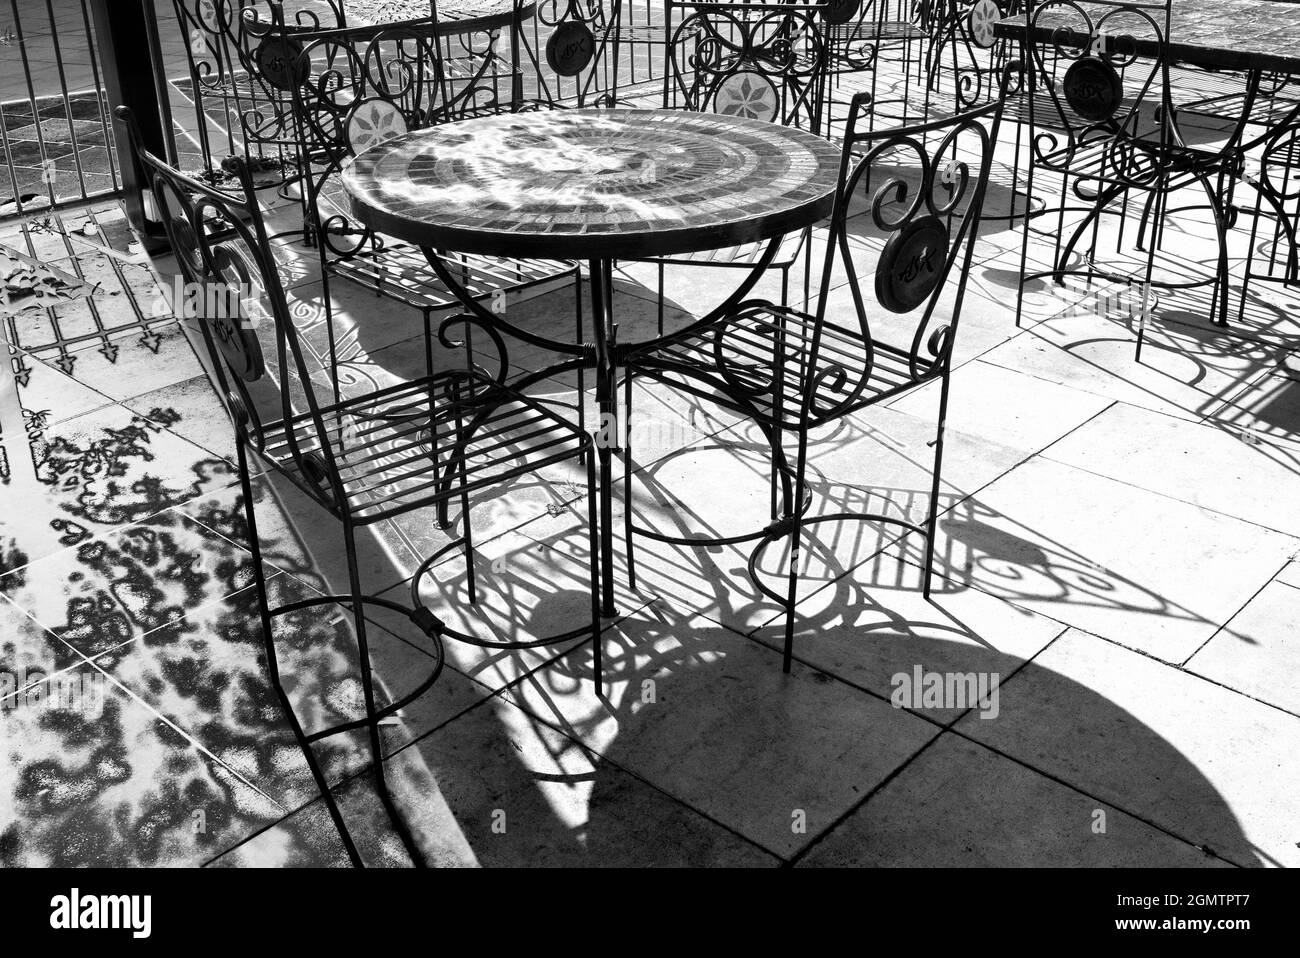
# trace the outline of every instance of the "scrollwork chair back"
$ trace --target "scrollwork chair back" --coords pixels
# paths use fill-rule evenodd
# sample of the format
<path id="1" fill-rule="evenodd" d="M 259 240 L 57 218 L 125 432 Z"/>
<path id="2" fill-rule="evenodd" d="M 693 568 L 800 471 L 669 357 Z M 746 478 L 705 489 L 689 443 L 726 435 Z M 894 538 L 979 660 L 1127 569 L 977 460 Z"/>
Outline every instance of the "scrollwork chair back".
<path id="1" fill-rule="evenodd" d="M 263 451 L 268 428 L 307 415 L 304 428 L 284 430 L 284 447 L 300 474 L 311 480 L 320 503 L 333 510 L 343 499 L 341 478 L 297 330 L 290 314 L 246 163 L 234 160 L 241 194 L 225 193 L 178 171 L 145 149 L 129 109 L 120 106 L 114 114 L 127 126 L 135 154 L 145 172 L 154 202 L 187 289 L 185 306 L 195 308 L 197 322 L 223 402 L 241 444 Z M 267 362 L 263 349 L 270 342 L 274 361 Z M 263 418 L 268 412 L 275 418 L 271 423 Z"/>
<path id="2" fill-rule="evenodd" d="M 1077 172 L 1079 157 L 1100 155 L 1091 159 L 1098 180 L 1148 187 L 1156 182 L 1182 143 L 1173 109 L 1167 56 L 1171 11 L 1169 0 L 1159 3 L 1116 2 L 1111 0 L 1082 3 L 1071 0 L 1043 0 L 1025 4 L 1030 65 L 1038 95 L 1028 99 L 1034 161 L 1049 168 Z M 1143 44 L 1144 56 L 1138 56 L 1138 43 Z"/>
<path id="3" fill-rule="evenodd" d="M 1004 69 L 1001 98 L 980 108 L 945 119 L 907 127 L 860 132 L 858 127 L 870 113 L 869 97 L 859 94 L 852 102 L 812 333 L 800 426 L 806 428 L 944 374 L 949 369 L 1005 99 L 1020 76 L 1019 62 Z M 845 275 L 851 306 L 848 318 L 829 310 L 836 276 Z M 860 342 L 865 355 L 847 357 L 826 346 L 839 331 Z M 853 234 L 865 224 L 875 240 L 865 244 Z"/>
<path id="4" fill-rule="evenodd" d="M 664 82 L 664 106 L 735 115 L 821 132 L 828 50 L 822 18 L 825 5 L 798 3 L 679 3 L 670 1 L 667 5 L 670 25 L 676 12 L 681 18 L 671 28 Z"/>

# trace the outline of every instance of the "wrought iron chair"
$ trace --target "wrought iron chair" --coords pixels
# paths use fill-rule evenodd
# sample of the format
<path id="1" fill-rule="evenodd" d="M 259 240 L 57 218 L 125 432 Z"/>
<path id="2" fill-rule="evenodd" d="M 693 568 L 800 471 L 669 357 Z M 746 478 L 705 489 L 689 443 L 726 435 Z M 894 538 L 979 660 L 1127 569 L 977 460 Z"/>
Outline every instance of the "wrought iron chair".
<path id="1" fill-rule="evenodd" d="M 993 28 L 996 21 L 1016 15 L 1020 0 L 937 0 L 931 7 L 932 41 L 927 52 L 927 72 L 931 89 L 938 90 L 945 79 L 951 81 L 957 110 L 968 110 L 985 103 L 998 92 L 998 84 L 1004 64 L 1015 58 L 1011 41 L 996 37 Z M 1009 119 L 1014 113 L 1014 103 L 1004 107 L 1004 115 Z"/>
<path id="2" fill-rule="evenodd" d="M 672 34 L 669 12 L 665 0 L 587 0 L 606 11 L 599 36 L 598 58 L 601 64 L 609 103 L 646 101 L 650 103 L 664 80 L 665 52 Z"/>
<path id="3" fill-rule="evenodd" d="M 869 92 L 874 112 L 867 122 L 872 123 L 876 114 L 895 122 L 908 122 L 928 116 L 931 89 L 925 70 L 932 38 L 938 22 L 932 12 L 933 0 L 830 0 L 822 14 L 828 51 L 828 105 L 824 122 L 833 127 L 840 122 L 836 106 L 846 107 L 857 92 Z M 886 92 L 880 81 L 890 78 L 895 85 Z"/>
<path id="4" fill-rule="evenodd" d="M 1187 145 L 1172 98 L 1168 48 L 1171 1 L 1098 0 L 1083 7 L 1069 0 L 1044 0 L 1026 4 L 1027 91 L 1026 106 L 1030 152 L 1027 191 L 1033 196 L 1036 171 L 1059 176 L 1061 202 L 1032 214 L 1022 239 L 1022 269 L 1015 323 L 1021 324 L 1024 284 L 1049 275 L 1060 284 L 1068 274 L 1138 286 L 1136 356 L 1140 359 L 1153 288 L 1182 289 L 1212 285 L 1211 322 L 1226 324 L 1228 285 L 1227 234 L 1229 219 L 1224 199 L 1225 183 L 1240 155 L 1233 141 L 1210 148 Z M 1218 244 L 1217 268 L 1211 278 L 1156 275 L 1156 260 L 1169 214 L 1206 207 L 1213 215 Z M 1133 245 L 1142 258 L 1136 270 L 1125 271 L 1098 264 L 1097 244 L 1101 220 L 1108 213 L 1118 217 L 1117 251 L 1123 240 L 1132 193 L 1142 196 Z M 1032 219 L 1054 213 L 1052 267 L 1035 272 L 1026 268 Z M 1187 187 L 1204 192 L 1206 203 L 1171 208 L 1169 198 Z M 1072 264 L 1078 248 L 1087 239 L 1081 265 Z M 1084 213 L 1076 224 L 1067 224 L 1066 212 Z"/>
<path id="5" fill-rule="evenodd" d="M 606 104 L 605 95 L 608 83 L 598 65 L 599 35 L 605 32 L 607 25 L 604 5 L 593 0 L 543 0 L 538 5 L 530 27 L 523 32 L 524 50 L 532 66 L 531 87 L 524 92 L 524 107 L 549 109 L 570 106 L 580 107 Z"/>
<path id="6" fill-rule="evenodd" d="M 670 33 L 663 79 L 663 107 L 743 116 L 822 133 L 828 47 L 824 40 L 821 5 L 796 3 L 700 2 L 665 0 L 666 20 Z M 666 266 L 699 266 L 754 270 L 766 250 L 767 243 L 753 243 L 742 246 L 646 260 L 657 264 L 658 292 L 658 332 L 663 334 Z M 769 266 L 780 271 L 783 303 L 788 299 L 789 272 L 799 261 L 800 251 L 810 257 L 809 228 L 787 238 Z M 805 269 L 804 304 L 808 297 L 808 273 Z"/>
<path id="7" fill-rule="evenodd" d="M 527 45 L 536 76 L 536 102 L 545 108 L 607 106 L 658 90 L 664 33 L 661 6 L 656 0 L 541 0 L 532 21 L 531 40 Z"/>
<path id="8" fill-rule="evenodd" d="M 216 182 L 227 177 L 222 167 L 222 147 L 226 156 L 242 156 L 256 167 L 267 167 L 277 181 L 292 180 L 297 170 L 291 126 L 290 92 L 267 77 L 261 66 L 285 53 L 281 47 L 264 41 L 264 27 L 284 16 L 279 0 L 173 0 L 177 21 L 183 33 L 198 142 L 208 177 Z M 341 0 L 322 0 L 318 6 L 295 12 L 295 23 L 302 29 L 330 29 L 345 23 Z M 225 143 L 213 144 L 213 133 L 224 138 Z"/>
<path id="9" fill-rule="evenodd" d="M 741 303 L 730 316 L 700 322 L 669 337 L 666 342 L 631 350 L 625 359 L 630 376 L 646 376 L 749 416 L 764 434 L 783 493 L 781 511 L 766 528 L 721 539 L 671 536 L 635 525 L 630 507 L 624 519 L 630 570 L 635 575 L 632 546 L 635 534 L 694 547 L 755 541 L 748 568 L 756 587 L 787 612 L 784 665 L 789 671 L 802 534 L 819 523 L 854 520 L 893 524 L 926 537 L 925 592 L 929 593 L 952 357 L 1004 96 L 980 108 L 940 120 L 891 129 L 863 130 L 869 123 L 869 94 L 859 94 L 851 105 L 816 308 L 813 314 L 759 299 Z M 812 500 L 807 481 L 810 431 L 935 380 L 941 383 L 931 498 L 921 522 L 884 513 L 841 512 L 807 516 Z M 785 539 L 791 544 L 788 590 L 782 594 L 763 582 L 757 567 L 767 546 Z M 850 241 L 850 230 L 860 224 L 884 234 L 874 272 L 859 269 L 864 253 Z M 828 313 L 835 270 L 846 275 L 852 307 L 844 317 Z M 1018 62 L 1006 68 L 1000 88 L 1006 93 L 1019 75 Z M 630 495 L 633 449 L 624 446 L 626 495 Z M 788 436 L 797 444 L 792 471 L 784 450 Z M 851 207 L 859 195 L 868 201 L 866 211 L 853 217 Z"/>
<path id="10" fill-rule="evenodd" d="M 1259 151 L 1258 166 L 1254 172 L 1241 171 L 1240 179 L 1254 189 L 1255 199 L 1253 207 L 1246 207 L 1251 223 L 1237 316 L 1239 321 L 1244 315 L 1252 281 L 1274 283 L 1293 288 L 1300 287 L 1300 117 L 1300 103 L 1295 103 L 1268 134 Z"/>
<path id="11" fill-rule="evenodd" d="M 232 421 L 269 676 L 352 863 L 362 862 L 311 745 L 344 732 L 364 730 L 368 735 L 376 789 L 414 863 L 424 860 L 388 789 L 379 734 L 380 723 L 430 688 L 443 668 L 443 640 L 449 638 L 495 649 L 529 648 L 591 636 L 598 678 L 601 670 L 596 566 L 591 566 L 591 621 L 560 634 L 527 641 L 496 642 L 449 627 L 417 597 L 418 578 L 441 557 L 459 549 L 466 559 L 469 602 L 476 603 L 470 494 L 504 485 L 554 463 L 585 458 L 592 555 L 596 555 L 593 440 L 542 405 L 473 370 L 450 370 L 340 399 L 318 399 L 314 375 L 285 298 L 246 165 L 236 160 L 240 194 L 223 193 L 175 170 L 143 148 L 129 111 L 119 107 L 115 114 L 126 125 L 184 280 L 205 290 L 199 326 L 220 398 Z M 253 457 L 288 480 L 339 523 L 350 576 L 346 591 L 270 608 L 256 524 L 250 466 Z M 352 612 L 365 714 L 356 720 L 307 733 L 290 703 L 278 667 L 272 619 L 301 609 L 335 602 Z M 360 528 L 423 508 L 436 508 L 443 529 L 451 502 L 459 502 L 461 533 L 427 559 L 413 581 L 411 607 L 363 591 L 356 547 Z M 365 607 L 376 605 L 407 616 L 427 637 L 434 662 L 429 674 L 408 695 L 380 707 L 371 670 Z M 245 313 L 248 302 L 269 314 L 269 324 Z"/>
<path id="12" fill-rule="evenodd" d="M 931 41 L 927 54 L 927 74 L 936 107 L 948 101 L 957 112 L 974 109 L 1000 94 L 999 83 L 1004 67 L 1019 54 L 1015 41 L 995 35 L 995 24 L 1020 13 L 1021 0 L 936 0 L 930 4 Z M 981 223 L 1020 220 L 1035 203 L 1035 199 L 1025 193 L 1020 181 L 1020 166 L 1023 153 L 1023 123 L 1012 122 L 1015 138 L 1009 145 L 1008 182 L 1008 205 L 1004 208 L 992 208 L 986 204 L 981 216 Z M 1025 96 L 1017 96 L 1004 104 L 1004 125 L 1025 117 Z M 995 169 L 1003 165 L 995 161 Z"/>
<path id="13" fill-rule="evenodd" d="M 1300 285 L 1300 252 L 1296 243 L 1300 227 L 1300 78 L 1290 75 L 1256 71 L 1245 73 L 1227 70 L 1214 71 L 1177 68 L 1176 108 L 1183 117 L 1201 118 L 1212 123 L 1243 124 L 1249 129 L 1239 150 L 1242 159 L 1234 165 L 1225 204 L 1229 225 L 1235 225 L 1243 212 L 1251 223 L 1237 315 L 1238 322 L 1244 317 L 1251 283 L 1257 281 L 1293 286 Z M 1253 194 L 1253 202 L 1238 199 L 1238 191 L 1244 188 Z"/>
<path id="14" fill-rule="evenodd" d="M 301 36 L 294 101 L 311 170 L 306 183 L 306 238 L 318 248 L 327 312 L 330 308 L 329 285 L 336 276 L 417 309 L 423 318 L 427 360 L 431 371 L 435 341 L 448 348 L 454 344 L 447 333 L 455 317 L 444 320 L 434 332 L 431 315 L 464 305 L 440 282 L 420 248 L 380 235 L 347 214 L 339 183 L 340 170 L 356 155 L 393 137 L 430 125 L 451 122 L 503 107 L 494 82 L 446 76 L 436 18 L 382 30 L 341 30 Z M 538 285 L 569 280 L 575 284 L 575 320 L 579 338 L 582 334 L 581 277 L 575 264 L 540 260 L 509 260 L 449 252 L 442 259 L 459 270 L 461 285 L 499 310 L 508 309 L 508 298 Z M 326 314 L 330 361 L 336 365 L 340 357 L 331 313 Z"/>

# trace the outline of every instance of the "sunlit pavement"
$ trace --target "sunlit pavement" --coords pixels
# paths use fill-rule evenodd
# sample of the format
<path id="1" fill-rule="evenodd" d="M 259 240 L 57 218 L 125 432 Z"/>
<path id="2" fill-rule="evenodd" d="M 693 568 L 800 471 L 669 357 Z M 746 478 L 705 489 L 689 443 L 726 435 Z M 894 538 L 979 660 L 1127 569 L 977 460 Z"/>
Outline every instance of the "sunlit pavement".
<path id="1" fill-rule="evenodd" d="M 1133 316 L 1096 287 L 1032 285 L 1021 329 L 1013 324 L 1021 226 L 995 217 L 984 228 L 961 322 L 949 414 L 934 595 L 921 597 L 919 544 L 857 523 L 816 525 L 797 611 L 794 671 L 781 673 L 781 613 L 747 578 L 747 552 L 638 542 L 636 589 L 618 557 L 617 615 L 605 623 L 605 683 L 594 688 L 590 645 L 498 654 L 448 643 L 449 671 L 383 732 L 394 789 L 431 862 L 454 865 L 935 864 L 1268 866 L 1300 864 L 1300 562 L 1300 364 L 1296 292 L 1262 286 L 1226 331 L 1207 325 L 1204 289 L 1158 300 L 1138 364 Z M 8 223 L 0 242 L 64 276 L 58 301 L 2 314 L 12 362 L 0 371 L 0 648 L 1 662 L 0 862 L 6 865 L 347 864 L 342 848 L 266 678 L 229 425 L 170 300 L 171 262 L 141 257 L 113 204 Z M 468 605 L 463 563 L 450 559 L 424 587 L 425 597 L 469 626 L 510 640 L 545 634 L 582 611 L 588 560 L 584 516 L 570 476 L 546 473 L 474 501 L 480 605 Z M 731 413 L 640 382 L 632 506 L 641 524 L 711 532 L 766 522 L 769 461 L 756 433 Z M 929 386 L 814 437 L 812 490 L 819 510 L 861 508 L 875 498 L 925 510 L 938 394 Z M 287 485 L 260 477 L 256 509 L 275 602 L 341 588 L 345 571 L 336 525 Z M 361 707 L 352 636 L 343 610 L 321 607 L 287 622 L 277 645 L 299 712 L 310 727 L 345 720 Z M 403 377 L 423 363 L 418 314 L 337 283 L 335 320 L 350 331 L 350 364 L 364 377 Z M 368 748 L 360 737 L 321 748 L 322 763 L 369 864 L 408 864 L 370 785 Z M 446 541 L 429 514 L 417 513 L 366 532 L 361 558 L 367 588 L 403 597 L 418 561 Z M 381 611 L 370 629 L 383 694 L 398 698 L 431 661 L 419 630 Z M 276 243 L 296 318 L 311 325 L 322 313 L 315 254 L 287 238 Z M 679 268 L 667 276 L 670 325 L 707 310 L 731 278 L 719 270 Z M 654 272 L 628 264 L 620 277 L 619 328 L 631 340 L 656 324 Z M 534 329 L 571 322 L 571 288 L 509 306 Z M 959 704 L 926 690 L 954 674 L 980 680 L 983 695 Z M 1002 164 L 989 198 L 1010 205 L 1010 169 Z M 573 402 L 575 383 L 556 379 L 534 391 Z M 269 193 L 273 222 L 292 222 L 293 208 Z M 759 567 L 775 583 L 784 565 L 777 549 Z"/>

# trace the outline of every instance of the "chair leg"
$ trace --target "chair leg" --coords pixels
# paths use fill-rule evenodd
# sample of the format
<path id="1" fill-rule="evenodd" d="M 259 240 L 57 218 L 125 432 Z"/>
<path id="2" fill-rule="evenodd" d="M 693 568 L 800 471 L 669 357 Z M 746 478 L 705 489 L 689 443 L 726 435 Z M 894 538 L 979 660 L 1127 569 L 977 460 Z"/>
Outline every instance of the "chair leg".
<path id="1" fill-rule="evenodd" d="M 389 816 L 394 829 L 415 866 L 421 868 L 427 867 L 427 863 L 404 818 L 397 808 L 390 791 L 385 768 L 375 700 L 374 683 L 368 642 L 354 529 L 349 519 L 345 518 L 343 523 L 355 633 L 358 645 L 358 658 L 376 791 Z"/>
<path id="2" fill-rule="evenodd" d="M 329 286 L 329 274 L 322 259 L 321 281 L 321 292 L 324 309 L 329 359 L 329 372 L 333 385 L 333 399 L 336 404 L 342 401 L 338 368 L 339 364 L 335 332 L 332 313 L 332 299 Z"/>
<path id="3" fill-rule="evenodd" d="M 944 436 L 946 429 L 946 414 L 948 402 L 949 374 L 946 369 L 941 378 L 940 398 L 930 501 L 926 521 L 924 566 L 922 575 L 923 595 L 928 600 L 931 595 L 937 519 L 941 482 Z"/>
<path id="4" fill-rule="evenodd" d="M 658 281 L 657 310 L 657 332 L 660 337 L 664 335 L 665 292 L 665 268 L 663 262 L 657 263 Z"/>
<path id="5" fill-rule="evenodd" d="M 779 425 L 784 418 L 786 337 L 787 328 L 785 314 L 778 314 L 773 337 L 773 352 L 774 360 L 772 413 L 776 425 L 774 434 L 778 443 L 782 442 L 782 432 Z M 778 454 L 784 450 L 774 450 L 769 477 L 769 516 L 772 521 L 779 519 L 779 475 Z M 788 507 L 795 508 L 793 504 L 787 503 Z M 799 493 L 794 496 L 797 502 Z"/>
<path id="6" fill-rule="evenodd" d="M 432 377 L 434 372 L 433 367 L 434 362 L 433 343 L 433 333 L 431 325 L 431 311 L 425 308 L 422 312 L 422 320 L 424 332 L 424 336 L 426 371 L 426 376 Z"/>
<path id="7" fill-rule="evenodd" d="M 462 446 L 457 469 L 460 487 L 460 502 L 462 515 L 463 537 L 463 548 L 466 564 L 466 580 L 469 602 L 477 605 L 477 588 L 471 512 L 467 488 L 466 467 L 467 449 Z M 456 415 L 456 433 L 459 444 L 469 442 L 464 433 L 464 425 L 459 410 Z M 454 391 L 455 401 L 459 402 L 460 392 L 458 388 Z"/>
<path id="8" fill-rule="evenodd" d="M 285 715 L 350 861 L 354 867 L 365 867 L 332 792 L 282 683 L 274 639 L 273 624 L 266 589 L 266 579 L 263 566 L 246 451 L 242 441 L 237 441 L 238 462 L 244 508 L 254 575 L 254 584 L 262 626 L 268 676 Z"/>
<path id="9" fill-rule="evenodd" d="M 580 268 L 574 268 L 575 285 L 575 344 L 582 344 L 584 340 L 583 284 Z M 585 400 L 585 366 L 580 365 L 576 371 L 577 385 L 577 406 L 578 428 L 586 434 Z M 579 463 L 583 465 L 590 454 L 585 448 L 580 456 Z"/>
<path id="10" fill-rule="evenodd" d="M 588 455 L 586 459 L 589 539 L 593 661 L 593 679 L 598 696 L 603 694 L 603 653 L 601 641 L 600 597 L 600 550 L 597 511 L 597 484 L 594 455 Z M 629 553 L 629 567 L 632 560 Z"/>
<path id="11" fill-rule="evenodd" d="M 785 616 L 782 669 L 783 673 L 789 674 L 792 666 L 795 614 L 799 576 L 800 548 L 802 533 L 803 504 L 802 493 L 806 480 L 808 428 L 802 424 L 797 439 L 798 443 L 794 487 L 790 502 L 789 525 L 790 547 Z M 778 425 L 774 433 L 776 443 L 783 445 L 782 431 Z"/>
<path id="12" fill-rule="evenodd" d="M 796 504 L 794 513 L 791 517 L 789 562 L 785 610 L 784 636 L 782 658 L 782 672 L 789 675 L 792 667 L 795 615 L 799 574 L 801 527 L 801 511 Z"/>
<path id="13" fill-rule="evenodd" d="M 631 444 L 632 388 L 632 377 L 630 369 L 625 369 L 624 394 L 624 404 L 626 432 L 623 442 L 624 526 L 625 550 L 627 559 L 629 588 L 635 589 L 636 585 L 632 507 L 632 484 L 633 466 Z"/>
<path id="14" fill-rule="evenodd" d="M 810 287 L 812 267 L 812 231 L 810 227 L 805 237 L 804 248 L 804 268 L 802 309 L 805 313 L 809 311 L 810 293 Z"/>
<path id="15" fill-rule="evenodd" d="M 1031 155 L 1026 171 L 1026 205 L 1025 214 L 1022 224 L 1020 267 L 1017 282 L 1017 292 L 1014 325 L 1018 329 L 1022 327 L 1024 304 L 1025 282 L 1024 278 L 1027 267 L 1027 260 L 1032 218 L 1030 214 L 1033 192 L 1033 164 Z M 1019 155 L 1019 127 L 1017 127 L 1017 160 Z M 1015 178 L 1013 174 L 1013 192 L 1012 196 L 1013 212 L 1015 203 L 1014 186 Z"/>
<path id="16" fill-rule="evenodd" d="M 1222 197 L 1208 179 L 1202 178 L 1200 182 L 1208 197 L 1214 218 L 1218 245 L 1218 254 L 1210 322 L 1219 327 L 1225 327 L 1229 324 L 1227 318 L 1229 290 L 1228 232 L 1228 212 Z"/>

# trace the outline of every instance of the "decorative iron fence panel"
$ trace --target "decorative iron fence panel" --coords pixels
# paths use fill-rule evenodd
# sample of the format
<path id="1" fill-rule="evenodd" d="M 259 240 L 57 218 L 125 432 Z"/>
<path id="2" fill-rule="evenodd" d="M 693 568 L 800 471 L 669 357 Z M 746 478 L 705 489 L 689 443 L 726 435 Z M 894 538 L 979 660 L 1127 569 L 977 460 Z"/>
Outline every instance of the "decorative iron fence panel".
<path id="1" fill-rule="evenodd" d="M 0 0 L 0 149 L 5 161 L 0 173 L 0 219 L 118 193 L 121 183 L 108 108 L 103 92 L 102 61 L 95 44 L 89 0 Z"/>

